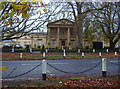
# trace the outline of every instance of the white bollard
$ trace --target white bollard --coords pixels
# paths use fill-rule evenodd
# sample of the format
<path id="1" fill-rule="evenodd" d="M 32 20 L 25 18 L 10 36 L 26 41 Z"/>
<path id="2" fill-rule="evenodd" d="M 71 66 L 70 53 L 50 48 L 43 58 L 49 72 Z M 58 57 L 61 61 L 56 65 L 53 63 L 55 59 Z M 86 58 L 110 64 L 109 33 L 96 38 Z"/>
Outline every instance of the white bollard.
<path id="1" fill-rule="evenodd" d="M 43 59 L 45 59 L 45 52 L 43 52 Z"/>
<path id="2" fill-rule="evenodd" d="M 62 49 L 63 51 L 63 47 L 62 45 Z"/>
<path id="3" fill-rule="evenodd" d="M 117 57 L 117 52 L 115 52 L 115 57 Z"/>
<path id="4" fill-rule="evenodd" d="M 102 58 L 102 77 L 106 77 L 106 58 Z"/>
<path id="5" fill-rule="evenodd" d="M 101 59 L 101 52 L 99 52 L 99 56 Z"/>
<path id="6" fill-rule="evenodd" d="M 46 49 L 46 54 L 48 51 L 48 49 Z"/>
<path id="7" fill-rule="evenodd" d="M 43 59 L 42 64 L 42 80 L 46 80 L 47 67 L 46 66 L 46 61 L 47 60 Z"/>
<path id="8" fill-rule="evenodd" d="M 65 60 L 66 53 L 65 55 L 65 51 L 63 54 Z"/>
<path id="9" fill-rule="evenodd" d="M 80 53 L 80 49 L 78 49 L 78 53 Z"/>
<path id="10" fill-rule="evenodd" d="M 107 51 L 106 49 L 107 53 L 109 52 L 108 48 Z"/>
<path id="11" fill-rule="evenodd" d="M 30 52 L 32 53 L 32 48 L 30 48 Z"/>
<path id="12" fill-rule="evenodd" d="M 14 47 L 12 47 L 12 52 L 14 52 Z"/>
<path id="13" fill-rule="evenodd" d="M 63 50 L 64 52 L 65 54 L 65 49 Z"/>
<path id="14" fill-rule="evenodd" d="M 93 49 L 93 53 L 95 53 L 95 49 Z"/>
<path id="15" fill-rule="evenodd" d="M 20 60 L 22 60 L 22 53 L 20 53 Z"/>
<path id="16" fill-rule="evenodd" d="M 84 52 L 82 52 L 82 58 L 84 58 Z"/>

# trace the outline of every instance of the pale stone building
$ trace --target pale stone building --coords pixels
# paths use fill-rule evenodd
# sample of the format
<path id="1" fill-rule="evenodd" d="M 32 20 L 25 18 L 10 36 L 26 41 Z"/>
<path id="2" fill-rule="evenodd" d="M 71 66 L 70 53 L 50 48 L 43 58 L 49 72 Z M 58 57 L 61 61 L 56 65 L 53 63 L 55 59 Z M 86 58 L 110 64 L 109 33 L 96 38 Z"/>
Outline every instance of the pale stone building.
<path id="1" fill-rule="evenodd" d="M 47 44 L 47 33 L 45 32 L 41 32 L 43 33 L 32 33 L 31 36 L 31 47 L 34 48 L 42 47 L 44 45 L 46 48 Z"/>
<path id="2" fill-rule="evenodd" d="M 16 41 L 15 45 L 19 45 L 23 47 L 24 48 L 27 46 L 25 45 L 30 45 L 31 43 L 31 39 L 30 35 L 25 35 L 27 36 L 24 36 L 18 39 L 14 39 L 15 43 Z"/>
<path id="3" fill-rule="evenodd" d="M 48 29 L 47 32 L 31 33 L 18 39 L 16 39 L 9 41 L 5 41 L 1 44 L 4 45 L 6 43 L 10 43 L 14 45 L 18 44 L 22 46 L 23 48 L 27 47 L 25 46 L 28 45 L 32 48 L 37 48 L 42 46 L 43 44 L 45 47 L 49 46 L 51 48 L 57 48 L 55 47 L 61 48 L 63 46 L 70 48 L 76 48 L 78 44 L 78 37 L 75 26 L 75 22 L 71 21 L 67 19 L 62 19 L 52 22 L 48 23 L 47 28 Z M 83 46 L 84 48 L 89 45 L 90 45 L 87 40 L 83 39 Z M 116 45 L 116 47 L 120 47 L 120 39 L 119 41 Z M 109 43 L 104 42 L 104 46 L 109 46 Z"/>
<path id="4" fill-rule="evenodd" d="M 48 28 L 47 39 L 47 45 L 51 46 L 49 47 L 51 48 L 55 48 L 56 47 L 61 48 L 63 46 L 71 48 L 75 48 L 77 45 L 77 34 L 75 28 L 75 23 L 67 19 L 62 19 L 58 20 L 54 22 L 48 23 L 47 28 Z"/>
<path id="5" fill-rule="evenodd" d="M 10 43 L 11 45 L 15 45 L 16 41 L 12 40 L 7 40 L 0 42 L 0 48 L 2 48 L 6 43 Z"/>
<path id="6" fill-rule="evenodd" d="M 46 33 L 42 32 L 38 33 L 31 33 L 18 39 L 14 39 L 15 43 L 16 44 L 21 45 L 24 49 L 26 46 L 27 45 L 28 45 L 32 48 L 37 48 L 42 46 L 42 45 L 46 46 L 47 38 Z"/>

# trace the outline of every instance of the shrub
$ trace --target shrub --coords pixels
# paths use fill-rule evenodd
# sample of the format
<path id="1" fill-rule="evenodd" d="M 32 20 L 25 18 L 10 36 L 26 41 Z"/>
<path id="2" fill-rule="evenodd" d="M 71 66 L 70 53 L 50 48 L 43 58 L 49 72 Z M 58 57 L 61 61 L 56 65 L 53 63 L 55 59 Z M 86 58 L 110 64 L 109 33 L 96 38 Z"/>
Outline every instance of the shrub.
<path id="1" fill-rule="evenodd" d="M 107 46 L 103 48 L 106 50 L 107 49 L 111 49 L 109 48 L 111 47 Z"/>
<path id="2" fill-rule="evenodd" d="M 87 49 L 89 49 L 89 46 L 84 47 Z"/>
<path id="3" fill-rule="evenodd" d="M 36 48 L 32 48 L 32 51 L 40 51 L 40 49 Z"/>
<path id="4" fill-rule="evenodd" d="M 42 48 L 40 47 L 42 46 L 38 46 L 38 49 Z"/>
<path id="5" fill-rule="evenodd" d="M 26 45 L 26 48 L 25 48 L 27 52 L 31 51 L 29 49 L 29 45 Z"/>
<path id="6" fill-rule="evenodd" d="M 15 52 L 27 52 L 26 49 L 20 48 L 19 49 L 15 48 L 14 51 Z M 12 48 L 10 49 L 8 49 L 2 48 L 2 52 L 12 52 Z"/>

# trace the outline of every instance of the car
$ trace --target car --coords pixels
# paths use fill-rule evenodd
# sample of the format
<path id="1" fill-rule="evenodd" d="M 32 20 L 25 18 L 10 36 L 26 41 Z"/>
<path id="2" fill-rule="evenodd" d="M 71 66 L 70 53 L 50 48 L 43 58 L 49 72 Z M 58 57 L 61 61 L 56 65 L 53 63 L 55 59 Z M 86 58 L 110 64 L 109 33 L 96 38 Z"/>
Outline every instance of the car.
<path id="1" fill-rule="evenodd" d="M 15 48 L 18 48 L 16 49 L 23 48 L 21 46 L 17 44 L 16 46 L 15 44 Z"/>
<path id="2" fill-rule="evenodd" d="M 6 48 L 12 48 L 12 44 L 10 43 L 5 43 L 3 47 Z"/>

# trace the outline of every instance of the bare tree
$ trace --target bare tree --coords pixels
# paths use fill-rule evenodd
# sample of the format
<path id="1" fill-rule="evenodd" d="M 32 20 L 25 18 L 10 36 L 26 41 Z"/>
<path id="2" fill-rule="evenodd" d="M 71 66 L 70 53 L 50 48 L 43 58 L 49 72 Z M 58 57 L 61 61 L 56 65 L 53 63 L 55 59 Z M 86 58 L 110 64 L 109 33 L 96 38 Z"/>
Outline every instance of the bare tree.
<path id="1" fill-rule="evenodd" d="M 98 8 L 93 8 L 93 3 L 91 2 L 77 2 L 77 0 L 73 1 L 75 2 L 68 2 L 72 9 L 74 18 L 75 20 L 77 33 L 78 35 L 78 48 L 81 48 L 79 49 L 83 48 L 83 26 L 84 28 L 83 24 L 86 19 L 86 16 L 89 15 L 87 14 L 96 10 L 101 10 L 105 7 L 107 6 L 105 6 Z"/>
<path id="2" fill-rule="evenodd" d="M 119 41 L 120 37 L 120 12 L 119 14 L 120 10 L 120 1 L 119 3 L 117 2 L 107 2 L 100 4 L 101 7 L 105 5 L 106 5 L 108 6 L 103 9 L 104 10 L 99 10 L 95 11 L 94 15 L 96 20 L 98 23 L 101 29 L 105 35 L 109 40 L 110 45 L 110 49 L 114 50 L 113 49 L 115 48 L 115 44 Z"/>
<path id="3" fill-rule="evenodd" d="M 23 2 L 2 2 L 3 6 L 3 9 L 1 9 L 0 14 L 1 14 L 0 25 L 0 31 L 2 34 L 2 40 L 6 40 L 17 39 L 25 35 L 30 33 L 31 31 L 40 30 L 43 28 L 44 24 L 46 24 L 48 21 L 51 15 L 52 16 L 54 14 L 59 5 L 55 6 L 52 10 L 49 8 L 49 4 L 47 5 L 45 5 L 41 2 L 36 2 L 38 3 L 34 2 L 33 3 L 25 2 L 27 3 Z M 43 7 L 40 6 L 42 5 Z"/>

